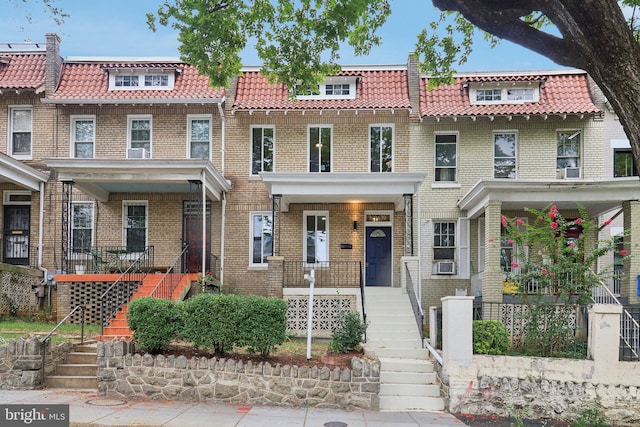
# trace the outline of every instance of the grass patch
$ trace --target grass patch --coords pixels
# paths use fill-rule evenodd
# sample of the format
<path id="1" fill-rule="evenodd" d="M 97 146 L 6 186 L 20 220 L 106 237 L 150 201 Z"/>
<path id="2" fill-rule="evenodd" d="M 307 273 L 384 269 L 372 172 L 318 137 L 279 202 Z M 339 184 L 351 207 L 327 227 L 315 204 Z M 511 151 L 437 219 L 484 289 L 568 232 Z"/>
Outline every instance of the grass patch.
<path id="1" fill-rule="evenodd" d="M 28 318 L 7 318 L 0 321 L 0 337 L 7 339 L 28 338 L 32 336 L 37 336 L 44 337 L 58 324 L 50 322 L 34 321 Z M 52 342 L 59 342 L 68 341 L 80 337 L 81 333 L 81 324 L 63 324 L 57 329 L 52 338 Z M 85 325 L 85 339 L 93 338 L 101 332 L 100 325 Z"/>

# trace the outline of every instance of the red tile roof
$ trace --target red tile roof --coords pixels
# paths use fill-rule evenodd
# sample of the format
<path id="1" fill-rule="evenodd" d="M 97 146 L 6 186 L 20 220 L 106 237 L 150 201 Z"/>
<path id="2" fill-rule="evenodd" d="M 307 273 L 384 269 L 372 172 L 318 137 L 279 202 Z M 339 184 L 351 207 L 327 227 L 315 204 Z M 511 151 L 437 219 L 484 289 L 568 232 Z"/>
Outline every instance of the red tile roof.
<path id="1" fill-rule="evenodd" d="M 270 84 L 264 76 L 258 72 L 249 71 L 244 73 L 238 78 L 237 92 L 233 108 L 241 110 L 249 110 L 253 109 L 268 110 L 337 109 L 406 109 L 410 108 L 407 77 L 407 71 L 399 69 L 389 69 L 367 70 L 361 70 L 340 71 L 337 76 L 356 76 L 360 78 L 357 86 L 355 99 L 331 99 L 293 100 L 289 99 L 289 91 L 283 83 Z"/>
<path id="2" fill-rule="evenodd" d="M 421 78 L 420 111 L 422 117 L 469 116 L 507 115 L 579 114 L 595 114 L 601 111 L 592 101 L 588 87 L 587 76 L 584 72 L 560 73 L 554 74 L 459 76 L 455 78 L 455 84 L 443 85 L 431 90 L 427 90 L 428 78 Z M 538 102 L 531 102 L 519 104 L 470 105 L 468 84 L 490 82 L 540 82 L 540 97 Z"/>
<path id="3" fill-rule="evenodd" d="M 45 102 L 68 103 L 122 103 L 149 102 L 176 103 L 193 101 L 204 102 L 209 101 L 216 102 L 224 98 L 225 92 L 223 88 L 210 88 L 208 77 L 199 74 L 196 68 L 180 62 L 133 62 L 129 63 L 121 62 L 69 62 L 64 64 L 59 87 L 53 95 L 47 98 Z M 175 81 L 173 90 L 142 90 L 138 89 L 126 90 L 109 90 L 108 69 L 171 69 L 180 70 L 175 75 Z"/>
<path id="4" fill-rule="evenodd" d="M 0 53 L 0 89 L 29 89 L 36 90 L 43 86 L 45 81 L 45 54 L 41 53 L 33 54 L 18 54 Z"/>

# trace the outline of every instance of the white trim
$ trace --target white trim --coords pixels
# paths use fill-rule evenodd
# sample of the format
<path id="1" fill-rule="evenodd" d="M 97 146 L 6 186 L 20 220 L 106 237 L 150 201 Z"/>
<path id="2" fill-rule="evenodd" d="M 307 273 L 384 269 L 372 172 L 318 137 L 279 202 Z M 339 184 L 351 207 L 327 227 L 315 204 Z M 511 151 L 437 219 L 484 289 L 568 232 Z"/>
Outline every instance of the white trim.
<path id="1" fill-rule="evenodd" d="M 312 210 L 306 211 L 306 209 L 303 213 L 302 235 L 303 239 L 303 259 L 306 263 L 307 257 L 307 228 L 307 217 L 312 216 L 316 217 L 321 216 L 325 216 L 325 222 L 326 226 L 325 230 L 326 234 L 326 255 L 325 253 L 326 259 L 317 262 L 324 262 L 330 260 L 330 247 L 329 243 L 330 239 L 330 234 L 329 211 L 316 210 Z M 317 250 L 317 243 L 316 248 Z"/>
<path id="2" fill-rule="evenodd" d="M 557 177 L 561 170 L 565 168 L 557 168 L 558 152 L 557 148 L 558 140 L 557 138 L 559 133 L 564 133 L 573 132 L 575 133 L 568 136 L 579 134 L 578 160 L 578 164 L 572 167 L 582 168 L 584 161 L 584 128 L 557 128 L 555 136 L 556 154 L 556 167 Z M 564 156 L 563 158 L 572 158 L 572 156 Z"/>
<path id="3" fill-rule="evenodd" d="M 108 69 L 109 91 L 118 91 L 127 90 L 131 91 L 150 90 L 154 91 L 161 90 L 173 90 L 175 82 L 175 71 L 162 71 L 158 69 L 138 70 L 132 70 L 117 68 Z M 146 76 L 163 76 L 167 75 L 167 85 L 159 86 L 146 86 L 144 81 Z M 138 84 L 134 86 L 116 86 L 116 76 L 138 76 Z"/>
<path id="4" fill-rule="evenodd" d="M 253 254 L 254 231 L 253 227 L 254 225 L 253 220 L 255 216 L 267 216 L 271 218 L 272 224 L 272 238 L 273 236 L 273 228 L 272 211 L 250 211 L 249 214 L 249 268 L 264 267 L 268 267 L 267 260 L 263 263 L 253 263 Z M 273 250 L 273 237 L 272 239 L 272 252 Z M 264 232 L 260 236 L 264 237 Z"/>
<path id="5" fill-rule="evenodd" d="M 358 76 L 327 76 L 325 82 L 319 84 L 319 93 L 312 95 L 295 95 L 296 99 L 301 100 L 328 100 L 351 99 L 356 99 L 356 89 Z M 336 94 L 326 95 L 327 85 L 349 85 L 349 93 L 345 95 L 341 94 Z"/>
<path id="6" fill-rule="evenodd" d="M 492 77 L 513 76 L 529 76 L 534 77 L 542 75 L 546 76 L 561 75 L 574 75 L 572 74 L 587 75 L 586 71 L 575 68 L 562 68 L 564 69 L 548 70 L 520 70 L 488 71 L 478 71 L 460 72 L 453 75 L 454 78 L 472 77 L 488 76 Z M 431 78 L 432 74 L 422 74 L 421 78 Z"/>
<path id="7" fill-rule="evenodd" d="M 433 134 L 433 184 L 455 184 L 459 182 L 459 168 L 458 163 L 460 135 L 459 131 L 435 131 Z M 451 181 L 436 181 L 436 141 L 438 135 L 454 135 L 455 137 L 456 153 L 455 180 Z M 440 167 L 443 169 L 452 169 L 448 168 Z"/>
<path id="8" fill-rule="evenodd" d="M 515 162 L 514 169 L 515 175 L 513 178 L 498 178 L 500 179 L 518 179 L 518 166 L 519 136 L 518 130 L 494 130 L 492 134 L 493 138 L 492 143 L 493 153 L 493 178 L 499 179 L 495 176 L 496 159 L 495 154 L 496 134 L 513 134 L 515 137 L 515 141 L 514 154 Z"/>
<path id="9" fill-rule="evenodd" d="M 395 135 L 395 123 L 377 123 L 375 124 L 369 124 L 368 131 L 368 164 L 369 168 L 368 171 L 372 173 L 392 173 L 394 170 L 394 163 Z M 382 169 L 382 163 L 380 158 L 380 171 L 371 171 L 372 156 L 371 143 L 371 132 L 372 128 L 380 128 L 382 133 L 382 129 L 387 127 L 391 128 L 391 170 L 383 172 Z M 380 155 L 382 152 L 380 149 Z"/>
<path id="10" fill-rule="evenodd" d="M 250 125 L 249 134 L 249 149 L 250 153 L 249 164 L 249 179 L 254 178 L 259 178 L 259 173 L 265 172 L 262 167 L 264 160 L 264 129 L 271 129 L 273 133 L 272 162 L 272 172 L 276 171 L 275 167 L 276 151 L 276 125 L 259 125 Z M 262 139 L 261 141 L 263 152 L 261 160 L 261 170 L 257 174 L 253 174 L 253 133 L 254 129 L 262 129 Z"/>
<path id="11" fill-rule="evenodd" d="M 148 245 L 149 223 L 149 200 L 122 200 L 122 217 L 121 228 L 122 246 L 125 247 L 127 246 L 126 233 L 127 226 L 126 225 L 127 213 L 126 208 L 129 206 L 145 206 L 145 239 L 144 246 L 147 247 Z"/>
<path id="12" fill-rule="evenodd" d="M 148 150 L 150 158 L 154 157 L 153 156 L 153 116 L 150 114 L 146 115 L 136 114 L 127 115 L 127 159 L 128 157 L 129 149 L 134 148 L 131 146 L 132 140 L 131 136 L 132 130 L 132 121 L 137 120 L 148 120 L 150 128 L 149 131 L 149 150 Z"/>
<path id="13" fill-rule="evenodd" d="M 211 114 L 187 114 L 186 119 L 187 117 L 186 148 L 186 153 L 187 159 L 191 159 L 191 153 L 192 145 L 191 147 L 192 137 L 191 133 L 192 131 L 192 121 L 197 120 L 208 120 L 209 122 L 208 145 L 209 143 L 209 154 L 207 158 L 208 160 L 212 160 L 212 148 L 213 120 Z"/>
<path id="14" fill-rule="evenodd" d="M 610 139 L 610 148 L 617 149 L 623 149 L 632 148 L 628 139 Z"/>
<path id="15" fill-rule="evenodd" d="M 540 83 L 535 82 L 506 82 L 490 81 L 488 82 L 473 82 L 469 83 L 469 101 L 471 105 L 508 105 L 532 103 L 538 103 L 540 99 L 539 87 Z M 508 91 L 513 89 L 531 89 L 532 91 L 531 95 L 532 99 L 513 100 L 508 99 Z M 477 92 L 480 90 L 485 90 L 500 91 L 500 100 L 477 100 Z"/>
<path id="16" fill-rule="evenodd" d="M 76 142 L 75 138 L 76 122 L 79 121 L 93 121 L 93 134 L 91 144 L 92 142 L 92 153 L 91 158 L 96 158 L 96 115 L 70 115 L 70 150 L 69 148 L 70 157 L 76 158 Z"/>
<path id="17" fill-rule="evenodd" d="M 34 139 L 33 124 L 33 105 L 29 104 L 18 104 L 16 105 L 8 105 L 8 113 L 7 136 L 7 153 L 14 158 L 20 160 L 32 160 L 33 154 Z M 13 151 L 13 112 L 16 110 L 29 110 L 30 114 L 30 141 L 29 154 L 14 154 Z"/>
<path id="18" fill-rule="evenodd" d="M 306 159 L 307 167 L 307 172 L 312 173 L 332 173 L 334 168 L 333 167 L 333 139 L 334 133 L 333 128 L 333 124 L 308 124 L 307 127 L 307 139 L 306 143 L 307 147 L 307 155 Z M 326 128 L 330 129 L 330 153 L 329 151 L 330 157 L 329 162 L 330 168 L 330 172 L 324 172 L 320 170 L 316 171 L 311 171 L 310 168 L 310 155 L 311 151 L 310 142 L 310 133 L 312 128 L 317 128 L 322 129 Z M 319 158 L 319 170 L 322 162 L 321 155 Z M 319 139 L 321 136 L 321 130 L 319 133 Z"/>
<path id="19" fill-rule="evenodd" d="M 31 201 L 32 193 L 31 191 L 17 190 L 3 190 L 3 205 L 31 205 L 32 203 Z M 29 201 L 10 201 L 12 195 L 18 195 L 22 196 L 29 195 Z"/>

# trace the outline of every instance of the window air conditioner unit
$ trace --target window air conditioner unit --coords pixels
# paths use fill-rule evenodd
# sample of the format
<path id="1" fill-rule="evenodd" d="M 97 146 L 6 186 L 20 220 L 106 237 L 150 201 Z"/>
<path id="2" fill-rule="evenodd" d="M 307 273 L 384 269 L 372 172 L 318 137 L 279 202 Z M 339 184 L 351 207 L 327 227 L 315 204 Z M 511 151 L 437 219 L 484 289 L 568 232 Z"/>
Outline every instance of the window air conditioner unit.
<path id="1" fill-rule="evenodd" d="M 565 167 L 563 171 L 563 178 L 566 179 L 577 179 L 581 178 L 581 168 L 579 167 Z"/>
<path id="2" fill-rule="evenodd" d="M 438 261 L 436 264 L 436 274 L 443 275 L 452 275 L 456 273 L 456 265 L 454 261 Z"/>
<path id="3" fill-rule="evenodd" d="M 129 148 L 127 152 L 127 157 L 130 159 L 146 159 L 150 158 L 149 152 L 144 148 Z"/>

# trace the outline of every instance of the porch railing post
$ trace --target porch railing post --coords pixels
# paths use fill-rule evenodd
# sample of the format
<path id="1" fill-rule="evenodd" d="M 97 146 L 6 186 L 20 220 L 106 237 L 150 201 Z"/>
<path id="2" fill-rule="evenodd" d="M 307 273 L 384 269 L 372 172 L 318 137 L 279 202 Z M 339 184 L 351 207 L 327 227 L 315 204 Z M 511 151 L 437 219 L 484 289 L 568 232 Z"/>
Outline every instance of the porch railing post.
<path id="1" fill-rule="evenodd" d="M 273 256 L 280 256 L 280 231 L 281 203 L 282 195 L 274 194 L 272 197 L 272 229 L 272 246 Z"/>
<path id="2" fill-rule="evenodd" d="M 71 263 L 69 250 L 70 248 L 70 229 L 71 225 L 70 221 L 71 213 L 72 195 L 73 181 L 62 181 L 62 199 L 63 205 L 61 211 L 62 219 L 61 224 L 62 228 L 61 233 L 61 247 L 62 267 L 65 272 L 70 272 Z"/>

